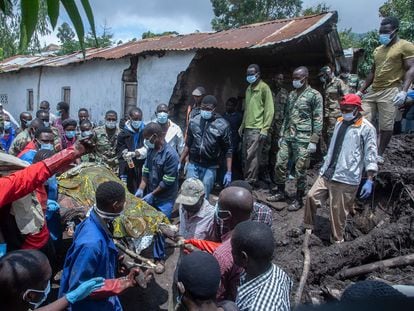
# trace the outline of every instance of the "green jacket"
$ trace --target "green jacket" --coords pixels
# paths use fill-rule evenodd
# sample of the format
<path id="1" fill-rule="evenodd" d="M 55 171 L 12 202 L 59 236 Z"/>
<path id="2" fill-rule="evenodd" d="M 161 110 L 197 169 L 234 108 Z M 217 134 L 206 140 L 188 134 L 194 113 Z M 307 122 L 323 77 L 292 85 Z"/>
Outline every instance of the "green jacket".
<path id="1" fill-rule="evenodd" d="M 321 134 L 323 123 L 323 99 L 320 93 L 309 86 L 300 94 L 295 90 L 290 92 L 286 108 L 284 121 L 281 130 L 280 137 L 283 137 L 288 140 L 294 140 L 300 142 L 307 143 L 311 142 L 318 143 Z"/>
<path id="2" fill-rule="evenodd" d="M 267 135 L 270 128 L 272 124 L 274 113 L 274 105 L 273 100 L 272 93 L 268 85 L 264 82 L 261 79 L 258 84 L 253 88 L 250 84 L 246 91 L 245 107 L 241 129 L 260 129 L 261 133 Z"/>

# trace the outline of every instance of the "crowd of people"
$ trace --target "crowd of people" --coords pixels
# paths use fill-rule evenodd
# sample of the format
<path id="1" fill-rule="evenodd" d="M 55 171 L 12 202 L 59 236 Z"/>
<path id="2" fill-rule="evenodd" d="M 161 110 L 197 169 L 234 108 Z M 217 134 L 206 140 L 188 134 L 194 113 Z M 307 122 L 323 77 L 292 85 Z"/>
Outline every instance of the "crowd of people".
<path id="1" fill-rule="evenodd" d="M 1 162 L 12 164 L 8 173 L 0 177 L 0 257 L 0 308 L 6 310 L 25 310 L 36 308 L 47 310 L 123 310 L 117 295 L 138 284 L 136 278 L 140 275 L 150 279 L 152 275 L 135 267 L 120 277 L 118 252 L 112 237 L 113 220 L 123 213 L 127 191 L 146 202 L 171 220 L 177 205 L 178 230 L 162 230 L 155 235 L 152 249 L 155 274 L 165 272 L 166 237 L 182 246 L 173 282 L 178 307 L 193 310 L 291 310 L 290 298 L 293 282 L 290 276 L 272 261 L 275 251 L 275 238 L 271 228 L 273 219 L 271 206 L 255 200 L 254 190 L 265 184 L 274 186 L 266 199 L 267 203 L 286 201 L 291 212 L 304 209 L 303 230 L 313 230 L 317 208 L 329 205 L 332 243 L 343 243 L 347 216 L 354 213 L 355 198 L 368 199 L 373 192 L 375 176 L 384 160 L 384 153 L 393 133 L 397 114 L 413 115 L 414 44 L 398 38 L 398 20 L 390 17 L 382 20 L 379 35 L 381 45 L 375 50 L 373 71 L 363 82 L 345 70 L 339 73 L 333 65 L 322 66 L 317 77 L 321 84 L 315 88 L 310 85 L 310 71 L 305 65 L 293 70 L 290 93 L 286 87 L 284 74 L 276 73 L 270 85 L 262 79 L 260 67 L 256 64 L 248 65 L 246 72 L 247 87 L 243 101 L 234 97 L 227 100 L 223 116 L 217 112 L 218 100 L 201 86 L 192 91 L 192 102 L 187 106 L 185 128 L 171 121 L 168 104 L 158 104 L 153 121 L 147 123 L 140 107 L 131 108 L 121 119 L 115 110 L 106 111 L 102 125 L 92 123 L 87 107 L 78 110 L 77 120 L 71 118 L 70 104 L 63 102 L 57 103 L 55 116 L 48 101 L 41 101 L 37 113 L 21 112 L 19 123 L 0 105 Z M 86 220 L 78 225 L 65 258 L 60 279 L 59 299 L 44 307 L 39 307 L 46 301 L 50 288 L 50 280 L 57 271 L 56 248 L 61 247 L 61 229 L 53 220 L 53 215 L 59 212 L 59 191 L 57 175 L 82 162 L 101 165 L 118 175 L 119 181 L 104 182 L 97 186 L 95 201 Z M 307 171 L 312 155 L 319 152 L 325 156 L 320 172 L 309 192 L 307 188 Z M 295 195 L 290 199 L 285 186 L 290 177 L 296 180 Z M 210 195 L 216 191 L 217 199 Z"/>

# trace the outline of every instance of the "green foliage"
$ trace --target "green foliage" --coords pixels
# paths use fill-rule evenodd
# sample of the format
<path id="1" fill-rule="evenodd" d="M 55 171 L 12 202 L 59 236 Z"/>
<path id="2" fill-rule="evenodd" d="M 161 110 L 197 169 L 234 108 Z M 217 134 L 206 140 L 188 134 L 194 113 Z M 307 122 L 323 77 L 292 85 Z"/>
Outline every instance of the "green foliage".
<path id="1" fill-rule="evenodd" d="M 345 29 L 339 32 L 339 35 L 342 46 L 344 49 L 351 48 L 356 48 L 361 47 L 361 35 L 352 32 L 352 28 L 348 28 L 350 29 Z"/>
<path id="2" fill-rule="evenodd" d="M 303 16 L 307 16 L 312 15 L 319 14 L 330 11 L 331 9 L 331 7 L 327 4 L 323 2 L 320 2 L 322 3 L 318 3 L 316 6 L 310 7 L 309 7 L 303 10 L 302 13 Z"/>
<path id="3" fill-rule="evenodd" d="M 215 31 L 219 31 L 239 27 L 243 25 L 266 21 L 276 19 L 288 18 L 297 16 L 300 14 L 302 7 L 302 0 L 232 0 L 211 0 L 215 17 L 211 20 L 212 27 Z"/>
<path id="4" fill-rule="evenodd" d="M 361 48 L 363 48 L 365 52 L 363 58 L 358 67 L 358 73 L 361 77 L 365 78 L 370 72 L 374 61 L 373 57 L 373 53 L 376 47 L 380 45 L 378 38 L 378 32 L 376 31 L 370 31 L 363 37 L 360 43 Z"/>
<path id="5" fill-rule="evenodd" d="M 46 13 L 53 30 L 55 29 L 59 13 L 60 4 L 62 4 L 75 28 L 82 50 L 84 49 L 84 26 L 77 6 L 74 0 L 20 0 L 20 2 L 16 0 L 0 0 L 0 12 L 2 19 L 15 19 L 7 22 L 11 24 L 17 19 L 19 20 L 19 53 L 25 53 L 30 52 L 29 43 L 34 39 L 36 45 L 40 45 L 36 36 L 37 31 L 41 28 L 47 28 Z M 92 10 L 88 0 L 80 0 L 90 25 L 92 35 L 96 38 L 94 19 Z M 43 21 L 41 17 L 42 12 L 45 12 Z M 13 31 L 15 30 L 13 26 Z"/>
<path id="6" fill-rule="evenodd" d="M 411 41 L 414 41 L 414 0 L 388 0 L 379 8 L 380 15 L 384 17 L 389 16 L 394 16 L 400 19 L 400 23 L 399 36 L 404 39 Z"/>
<path id="7" fill-rule="evenodd" d="M 150 31 L 149 31 L 142 33 L 142 39 L 152 38 L 157 37 L 169 35 L 178 35 L 179 33 L 175 31 L 166 31 L 162 33 L 154 33 Z"/>

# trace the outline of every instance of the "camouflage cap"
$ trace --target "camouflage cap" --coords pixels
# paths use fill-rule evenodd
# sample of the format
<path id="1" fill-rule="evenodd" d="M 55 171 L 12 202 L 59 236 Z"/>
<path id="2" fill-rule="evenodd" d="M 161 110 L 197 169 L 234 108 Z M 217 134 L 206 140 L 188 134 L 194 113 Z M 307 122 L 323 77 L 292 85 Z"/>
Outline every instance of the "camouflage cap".
<path id="1" fill-rule="evenodd" d="M 331 68 L 329 66 L 325 66 L 321 68 L 319 72 L 318 76 L 325 74 L 326 74 L 330 75 L 332 72 Z"/>
<path id="2" fill-rule="evenodd" d="M 195 205 L 205 193 L 203 184 L 199 179 L 193 178 L 187 178 L 183 183 L 181 187 L 179 195 L 176 200 L 176 203 L 180 204 L 189 205 Z"/>

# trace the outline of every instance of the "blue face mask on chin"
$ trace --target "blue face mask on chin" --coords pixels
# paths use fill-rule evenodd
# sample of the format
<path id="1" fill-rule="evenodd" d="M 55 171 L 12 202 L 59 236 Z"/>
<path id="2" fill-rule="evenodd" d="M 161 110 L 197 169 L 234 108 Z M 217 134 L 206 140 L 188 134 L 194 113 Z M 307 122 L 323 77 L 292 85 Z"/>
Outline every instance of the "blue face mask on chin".
<path id="1" fill-rule="evenodd" d="M 65 131 L 65 136 L 70 139 L 74 138 L 76 136 L 76 132 L 74 131 Z"/>
<path id="2" fill-rule="evenodd" d="M 200 113 L 201 117 L 206 120 L 207 120 L 211 119 L 213 115 L 213 111 L 201 110 Z"/>

